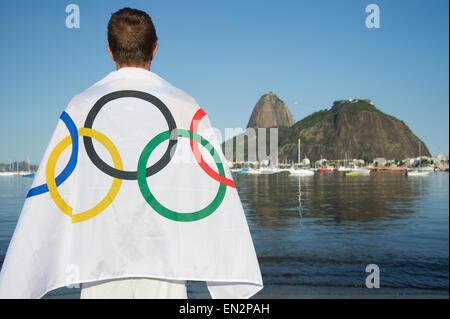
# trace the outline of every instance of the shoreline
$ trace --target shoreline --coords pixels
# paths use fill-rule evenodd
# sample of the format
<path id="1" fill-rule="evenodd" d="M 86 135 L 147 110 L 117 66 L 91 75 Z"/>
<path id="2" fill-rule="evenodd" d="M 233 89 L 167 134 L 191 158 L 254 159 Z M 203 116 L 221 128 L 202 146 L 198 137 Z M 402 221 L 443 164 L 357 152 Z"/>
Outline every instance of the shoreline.
<path id="1" fill-rule="evenodd" d="M 352 288 L 332 287 L 315 287 L 313 288 L 300 285 L 288 287 L 282 285 L 278 286 L 266 286 L 256 295 L 250 299 L 449 299 L 449 291 L 428 289 L 415 289 L 409 292 L 402 288 L 376 288 L 371 289 L 359 287 Z M 211 299 L 210 295 L 204 282 L 188 282 L 187 286 L 188 294 L 188 299 Z M 61 288 L 48 293 L 42 299 L 79 299 L 80 292 L 80 288 L 67 289 L 69 288 Z"/>

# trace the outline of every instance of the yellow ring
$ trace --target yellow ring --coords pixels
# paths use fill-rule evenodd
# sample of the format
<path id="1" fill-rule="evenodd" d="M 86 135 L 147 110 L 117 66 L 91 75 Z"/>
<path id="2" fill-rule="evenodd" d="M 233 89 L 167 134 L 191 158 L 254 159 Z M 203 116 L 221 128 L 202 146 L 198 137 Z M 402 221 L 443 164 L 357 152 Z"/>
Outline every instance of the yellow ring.
<path id="1" fill-rule="evenodd" d="M 55 180 L 55 169 L 57 160 L 63 151 L 72 143 L 71 136 L 67 136 L 54 148 L 49 157 L 46 168 L 46 181 L 49 191 L 50 196 L 63 213 L 72 218 L 72 223 L 82 222 L 94 217 L 99 214 L 110 205 L 118 193 L 122 183 L 121 179 L 114 178 L 110 189 L 102 201 L 92 208 L 81 213 L 72 215 L 72 208 L 63 200 L 58 191 Z M 87 128 L 81 128 L 77 131 L 79 136 L 87 136 L 95 139 L 101 143 L 109 152 L 113 160 L 114 167 L 119 170 L 123 170 L 123 163 L 119 152 L 112 142 L 103 134 L 95 130 Z"/>

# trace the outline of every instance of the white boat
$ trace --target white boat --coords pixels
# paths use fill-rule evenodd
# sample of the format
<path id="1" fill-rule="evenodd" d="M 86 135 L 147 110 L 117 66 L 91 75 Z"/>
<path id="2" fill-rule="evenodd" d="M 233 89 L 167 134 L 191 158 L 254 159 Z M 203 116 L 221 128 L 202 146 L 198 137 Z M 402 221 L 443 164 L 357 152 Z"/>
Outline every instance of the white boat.
<path id="1" fill-rule="evenodd" d="M 304 176 L 310 176 L 314 175 L 314 171 L 307 169 L 301 168 L 299 169 L 290 169 L 289 172 L 291 175 Z"/>
<path id="2" fill-rule="evenodd" d="M 347 153 L 345 153 L 345 160 L 344 165 L 346 166 L 339 166 L 338 169 L 339 172 L 352 172 L 352 167 L 349 166 L 347 158 Z"/>
<path id="3" fill-rule="evenodd" d="M 260 175 L 261 173 L 259 169 L 255 169 L 252 168 L 248 169 L 247 174 L 250 175 Z"/>
<path id="4" fill-rule="evenodd" d="M 305 176 L 309 176 L 314 175 L 314 171 L 309 170 L 304 168 L 290 168 L 292 169 L 288 169 L 290 175 Z M 301 161 L 301 154 L 300 150 L 301 146 L 301 141 L 302 140 L 298 139 L 298 162 L 300 165 Z"/>
<path id="5" fill-rule="evenodd" d="M 425 170 L 426 171 L 420 170 L 410 170 L 412 171 L 408 171 L 407 174 L 409 176 L 426 176 L 430 175 L 433 171 Z"/>
<path id="6" fill-rule="evenodd" d="M 419 141 L 419 167 L 415 168 L 412 169 L 407 171 L 407 175 L 410 176 L 426 176 L 434 172 L 434 167 L 430 165 L 429 165 L 422 167 L 421 150 L 421 144 Z"/>
<path id="7" fill-rule="evenodd" d="M 9 171 L 4 171 L 0 172 L 0 176 L 11 176 L 16 175 L 19 173 L 15 171 L 13 171 L 13 165 L 11 161 L 10 162 L 9 167 Z"/>
<path id="8" fill-rule="evenodd" d="M 351 169 L 351 172 L 357 173 L 359 175 L 366 175 L 370 174 L 371 171 L 368 169 L 360 167 L 358 168 L 354 167 L 356 168 Z"/>
<path id="9" fill-rule="evenodd" d="M 278 169 L 277 168 L 273 168 L 267 167 L 269 168 L 260 168 L 259 170 L 260 174 L 273 174 L 278 172 Z"/>
<path id="10" fill-rule="evenodd" d="M 249 169 L 247 168 L 242 168 L 240 169 L 235 169 L 231 172 L 238 174 L 248 174 Z"/>
<path id="11" fill-rule="evenodd" d="M 31 167 L 29 157 L 27 160 L 27 171 L 22 171 L 18 172 L 18 174 L 24 177 L 30 177 L 34 176 L 34 174 L 31 170 Z"/>
<path id="12" fill-rule="evenodd" d="M 434 172 L 434 167 L 430 165 L 426 165 L 428 166 L 420 167 L 419 166 L 419 171 L 421 171 Z"/>
<path id="13" fill-rule="evenodd" d="M 4 172 L 0 172 L 0 176 L 11 176 L 16 175 L 16 172 L 12 172 L 6 171 Z"/>

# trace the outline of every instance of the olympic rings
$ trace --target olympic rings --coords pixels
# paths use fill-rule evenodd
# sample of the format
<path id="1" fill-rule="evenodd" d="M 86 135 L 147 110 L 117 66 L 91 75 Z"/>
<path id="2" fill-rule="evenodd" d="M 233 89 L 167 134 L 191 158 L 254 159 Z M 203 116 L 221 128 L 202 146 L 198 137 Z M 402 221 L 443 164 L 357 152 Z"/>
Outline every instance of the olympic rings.
<path id="1" fill-rule="evenodd" d="M 89 219 L 99 214 L 109 206 L 118 193 L 122 183 L 121 179 L 114 178 L 112 185 L 106 196 L 94 207 L 84 212 L 73 215 L 72 212 L 72 208 L 63 200 L 58 191 L 54 176 L 56 163 L 62 152 L 73 142 L 71 136 L 67 136 L 54 148 L 49 157 L 46 168 L 46 180 L 50 196 L 63 213 L 72 218 L 72 223 L 78 223 Z M 118 151 L 114 145 L 106 136 L 99 132 L 88 128 L 80 128 L 78 131 L 78 135 L 91 137 L 99 141 L 108 151 L 113 159 L 114 167 L 119 170 L 123 169 L 122 160 Z"/>
<path id="2" fill-rule="evenodd" d="M 218 191 L 212 202 L 206 207 L 198 211 L 190 213 L 181 213 L 170 210 L 158 202 L 151 192 L 148 186 L 145 174 L 145 168 L 150 155 L 158 145 L 170 137 L 170 131 L 165 131 L 152 139 L 145 147 L 139 159 L 137 172 L 138 180 L 138 184 L 142 194 L 145 199 L 154 210 L 161 215 L 171 220 L 184 222 L 197 221 L 206 217 L 213 213 L 218 208 L 225 197 L 226 187 L 225 183 L 220 183 Z M 177 133 L 178 137 L 188 138 L 202 144 L 202 146 L 209 148 L 210 153 L 214 159 L 221 176 L 225 176 L 225 172 L 219 156 L 215 150 L 209 142 L 196 133 L 182 129 L 177 129 Z"/>
<path id="3" fill-rule="evenodd" d="M 56 177 L 55 181 L 57 186 L 63 183 L 71 174 L 75 168 L 77 163 L 78 155 L 78 133 L 76 125 L 67 113 L 63 112 L 60 117 L 60 118 L 64 123 L 69 131 L 72 142 L 72 152 L 69 161 L 63 171 Z M 26 198 L 42 194 L 48 192 L 48 187 L 46 183 L 41 185 L 30 189 L 26 197 Z"/>
<path id="4" fill-rule="evenodd" d="M 176 123 L 171 113 L 165 104 L 159 99 L 153 95 L 140 91 L 124 90 L 122 91 L 116 91 L 108 94 L 99 99 L 92 108 L 87 116 L 84 127 L 88 128 L 92 128 L 93 123 L 97 115 L 103 106 L 107 103 L 118 98 L 131 97 L 142 99 L 152 104 L 158 108 L 166 119 L 168 125 L 168 129 L 172 131 L 176 129 Z M 94 148 L 91 138 L 87 137 L 84 137 L 84 143 L 87 154 L 96 167 L 106 174 L 117 178 L 129 180 L 137 180 L 137 171 L 127 171 L 119 170 L 108 165 L 99 157 Z M 171 156 L 176 149 L 177 139 L 170 139 L 168 146 L 163 156 L 152 166 L 146 169 L 146 177 L 150 176 L 158 172 L 166 166 L 170 162 Z"/>
<path id="5" fill-rule="evenodd" d="M 197 143 L 194 143 L 194 139 L 190 139 L 190 144 L 191 148 L 196 160 L 202 169 L 212 178 L 219 182 L 231 187 L 236 188 L 234 181 L 223 176 L 222 176 L 212 169 L 203 159 L 201 154 Z M 198 126 L 200 121 L 207 114 L 200 108 L 194 115 L 191 122 L 190 127 L 190 131 L 197 133 Z"/>
<path id="6" fill-rule="evenodd" d="M 76 125 L 67 113 L 63 112 L 60 118 L 66 126 L 70 134 L 57 144 L 50 154 L 45 169 L 45 175 L 46 183 L 33 188 L 27 193 L 27 198 L 49 192 L 50 196 L 60 210 L 72 219 L 72 223 L 77 223 L 91 219 L 105 210 L 112 202 L 119 192 L 123 180 L 137 180 L 140 191 L 147 203 L 160 215 L 174 221 L 187 222 L 200 220 L 212 214 L 221 204 L 225 196 L 227 186 L 236 187 L 233 181 L 225 177 L 225 171 L 219 154 L 209 142 L 197 133 L 198 123 L 206 114 L 201 108 L 197 111 L 191 121 L 190 130 L 178 129 L 171 113 L 165 104 L 155 96 L 144 92 L 128 90 L 109 93 L 97 101 L 89 112 L 85 121 L 85 127 L 77 129 Z M 133 97 L 145 100 L 158 108 L 164 116 L 167 122 L 169 130 L 161 133 L 154 137 L 144 148 L 139 158 L 137 171 L 124 171 L 120 154 L 111 140 L 101 133 L 91 128 L 98 113 L 105 104 L 113 100 L 124 97 Z M 187 213 L 181 213 L 170 210 L 159 203 L 151 192 L 147 183 L 147 178 L 157 173 L 169 163 L 175 150 L 178 137 L 189 138 L 191 148 L 200 167 L 212 178 L 220 183 L 217 194 L 210 204 L 204 208 L 195 212 Z M 77 165 L 79 145 L 78 136 L 83 136 L 86 153 L 97 168 L 106 174 L 113 177 L 113 182 L 106 196 L 94 207 L 78 214 L 73 214 L 73 210 L 62 198 L 57 189 L 72 173 Z M 112 157 L 114 167 L 108 166 L 98 155 L 93 147 L 92 138 L 96 139 L 105 147 Z M 164 155 L 152 166 L 146 167 L 149 157 L 156 147 L 169 138 L 169 145 Z M 69 145 L 73 145 L 69 161 L 61 173 L 55 179 L 55 169 L 57 161 L 62 153 Z M 207 149 L 216 163 L 218 173 L 214 170 L 203 160 L 198 143 Z"/>

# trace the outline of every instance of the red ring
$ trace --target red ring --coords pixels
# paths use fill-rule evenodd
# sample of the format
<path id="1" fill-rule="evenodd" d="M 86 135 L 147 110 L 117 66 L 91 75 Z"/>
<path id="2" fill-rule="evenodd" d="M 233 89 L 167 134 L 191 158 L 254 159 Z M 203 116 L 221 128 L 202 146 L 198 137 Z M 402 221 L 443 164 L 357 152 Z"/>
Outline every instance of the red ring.
<path id="1" fill-rule="evenodd" d="M 236 188 L 233 180 L 224 177 L 219 174 L 210 167 L 203 159 L 196 141 L 195 144 L 193 139 L 190 139 L 190 145 L 197 162 L 204 171 L 212 178 L 221 183 L 231 187 Z M 200 121 L 207 114 L 200 108 L 194 115 L 191 122 L 190 127 L 190 131 L 197 133 L 198 126 Z"/>

